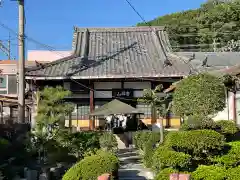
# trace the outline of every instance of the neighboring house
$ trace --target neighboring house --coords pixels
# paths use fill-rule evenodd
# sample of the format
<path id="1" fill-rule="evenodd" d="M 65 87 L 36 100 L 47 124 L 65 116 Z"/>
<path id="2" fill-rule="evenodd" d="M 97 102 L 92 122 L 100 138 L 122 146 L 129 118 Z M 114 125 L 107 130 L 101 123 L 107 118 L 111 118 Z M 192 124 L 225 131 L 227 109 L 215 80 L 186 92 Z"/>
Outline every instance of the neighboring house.
<path id="1" fill-rule="evenodd" d="M 1 60 L 0 63 L 1 74 L 0 75 L 0 94 L 4 95 L 15 96 L 16 98 L 17 94 L 17 67 L 16 62 L 18 61 L 12 60 Z"/>
<path id="2" fill-rule="evenodd" d="M 0 60 L 0 71 L 1 69 L 0 78 L 0 95 L 5 95 L 13 97 L 17 97 L 17 79 L 18 65 L 18 61 L 16 60 Z M 36 62 L 34 61 L 27 61 L 26 60 L 25 65 L 27 68 L 34 66 L 34 67 L 36 66 Z M 43 61 L 39 61 L 39 63 L 46 63 L 46 61 L 42 62 Z"/>
<path id="3" fill-rule="evenodd" d="M 17 120 L 17 110 L 18 88 L 17 77 L 18 65 L 18 61 L 14 60 L 0 60 L 0 72 L 1 70 L 0 77 L 0 106 L 4 108 L 0 108 L 0 120 L 2 124 L 4 122 L 9 118 L 14 121 Z M 29 67 L 36 66 L 36 64 L 33 60 L 32 62 L 26 61 L 26 67 Z M 27 109 L 26 107 L 26 118 L 29 119 L 28 107 Z M 27 97 L 27 93 L 26 91 L 26 95 Z M 4 118 L 4 119 L 1 118 L 5 117 Z"/>
<path id="4" fill-rule="evenodd" d="M 136 100 L 143 95 L 143 90 L 149 88 L 154 88 L 156 85 L 163 84 L 166 89 L 171 83 L 179 80 L 184 76 L 188 76 L 191 71 L 189 66 L 178 56 L 174 54 L 171 50 L 166 31 L 163 27 L 155 27 L 155 34 L 149 27 L 128 27 L 126 28 L 75 28 L 73 42 L 73 54 L 67 57 L 55 61 L 48 64 L 42 68 L 30 68 L 26 73 L 26 77 L 30 85 L 34 80 L 40 89 L 45 85 L 61 85 L 74 93 L 68 99 L 76 105 L 75 111 L 72 115 L 72 125 L 82 128 L 88 128 L 92 129 L 102 123 L 98 121 L 89 120 L 88 114 L 95 109 L 116 98 L 140 109 L 144 114 L 142 120 L 147 124 L 151 124 L 157 122 L 151 107 L 140 103 Z M 179 118 L 172 115 L 169 121 L 164 122 L 169 126 L 179 126 L 180 122 Z"/>
<path id="5" fill-rule="evenodd" d="M 61 58 L 66 57 L 72 54 L 72 52 L 70 51 L 54 51 L 38 50 L 29 50 L 27 54 L 27 57 L 28 61 L 42 61 L 51 62 L 57 60 Z"/>

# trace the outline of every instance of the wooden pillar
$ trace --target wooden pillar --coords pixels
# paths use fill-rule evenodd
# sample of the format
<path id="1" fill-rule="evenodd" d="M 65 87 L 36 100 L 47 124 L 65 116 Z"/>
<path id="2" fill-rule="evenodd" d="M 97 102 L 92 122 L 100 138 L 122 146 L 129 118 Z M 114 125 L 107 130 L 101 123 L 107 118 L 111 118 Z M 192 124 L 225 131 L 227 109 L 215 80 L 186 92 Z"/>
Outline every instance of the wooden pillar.
<path id="1" fill-rule="evenodd" d="M 90 98 L 90 112 L 93 112 L 94 110 L 94 88 L 93 83 L 91 83 Z M 95 122 L 94 117 L 89 117 L 90 121 L 89 123 L 90 127 L 90 130 L 94 130 L 95 126 Z"/>
<path id="2" fill-rule="evenodd" d="M 10 123 L 14 122 L 13 121 L 13 107 L 11 106 L 9 107 L 10 111 Z"/>
<path id="3" fill-rule="evenodd" d="M 4 123 L 3 112 L 3 101 L 1 101 L 1 123 Z"/>
<path id="4" fill-rule="evenodd" d="M 233 110 L 233 119 L 237 125 L 238 122 L 237 121 L 237 113 L 236 100 L 236 92 L 234 92 L 232 97 L 233 99 L 232 98 L 233 102 L 232 106 Z"/>
<path id="5" fill-rule="evenodd" d="M 77 131 L 79 128 L 79 124 L 78 115 L 79 117 L 78 110 L 78 104 L 76 104 L 77 112 Z"/>

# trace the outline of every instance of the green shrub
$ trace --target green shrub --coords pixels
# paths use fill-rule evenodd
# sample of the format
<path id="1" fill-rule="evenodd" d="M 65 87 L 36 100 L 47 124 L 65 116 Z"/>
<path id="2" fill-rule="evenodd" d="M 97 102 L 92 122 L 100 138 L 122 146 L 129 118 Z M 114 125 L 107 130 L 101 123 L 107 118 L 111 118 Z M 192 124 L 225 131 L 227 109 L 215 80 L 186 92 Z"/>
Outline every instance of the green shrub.
<path id="1" fill-rule="evenodd" d="M 213 159 L 213 162 L 218 163 L 227 167 L 235 167 L 239 165 L 240 165 L 240 141 L 235 141 L 237 142 L 231 142 L 226 145 L 229 145 L 230 147 L 230 149 L 227 154 L 220 156 L 217 157 Z"/>
<path id="2" fill-rule="evenodd" d="M 218 121 L 216 122 L 217 128 L 219 128 L 220 133 L 227 135 L 232 135 L 238 132 L 238 129 L 236 125 L 233 121 L 227 120 L 220 120 L 222 121 Z"/>
<path id="3" fill-rule="evenodd" d="M 161 170 L 165 168 L 171 168 L 179 170 L 183 170 L 187 169 L 189 164 L 190 164 L 191 158 L 191 156 L 187 154 L 181 152 L 177 152 L 169 149 L 165 147 L 159 147 L 155 152 L 152 159 L 153 159 L 153 163 L 152 167 L 155 172 L 159 172 Z"/>
<path id="4" fill-rule="evenodd" d="M 227 172 L 227 178 L 225 179 L 230 180 L 239 180 L 240 174 L 240 166 L 237 166 L 239 167 L 228 169 Z"/>
<path id="5" fill-rule="evenodd" d="M 85 152 L 87 151 L 91 151 L 91 150 L 96 148 L 98 149 L 100 148 L 99 141 L 99 133 L 93 132 L 82 132 L 70 133 L 65 131 L 61 131 L 57 137 L 56 140 L 61 146 L 67 148 L 70 153 L 71 154 L 75 156 L 78 160 L 82 159 Z"/>
<path id="6" fill-rule="evenodd" d="M 216 125 L 215 121 L 212 120 L 212 119 L 204 117 L 204 118 L 197 117 L 191 116 L 186 120 L 185 121 L 181 126 L 180 130 L 185 131 L 193 130 L 208 129 L 216 129 Z"/>
<path id="7" fill-rule="evenodd" d="M 151 135 L 152 132 L 150 131 L 137 131 L 134 135 L 133 139 L 133 143 L 137 149 L 144 150 L 145 143 L 146 143 Z"/>
<path id="8" fill-rule="evenodd" d="M 101 148 L 107 151 L 110 151 L 115 153 L 117 151 L 118 147 L 117 139 L 116 138 L 113 133 L 110 133 L 106 132 L 104 133 L 103 133 L 100 137 L 99 141 L 100 145 Z"/>
<path id="9" fill-rule="evenodd" d="M 95 155 L 86 157 L 68 170 L 63 177 L 63 180 L 96 180 L 98 176 L 99 176 L 105 173 L 109 173 L 115 176 L 118 170 L 119 165 L 119 161 L 117 157 L 114 154 L 101 151 Z"/>
<path id="10" fill-rule="evenodd" d="M 178 173 L 178 170 L 177 170 L 170 168 L 166 168 L 162 170 L 156 175 L 157 176 L 153 179 L 156 180 L 169 180 L 170 174 L 174 173 Z"/>
<path id="11" fill-rule="evenodd" d="M 187 154 L 189 154 L 197 158 L 202 157 L 210 156 L 213 155 L 224 148 L 225 142 L 224 136 L 215 131 L 211 130 L 194 130 L 192 131 L 186 131 L 172 132 L 167 135 L 165 143 L 166 146 L 172 148 L 177 151 L 179 152 L 183 152 Z"/>
<path id="12" fill-rule="evenodd" d="M 192 174 L 193 179 L 196 180 L 225 180 L 227 175 L 227 172 L 225 168 L 224 167 L 216 166 L 206 166 L 202 165 L 198 167 Z"/>
<path id="13" fill-rule="evenodd" d="M 217 112 L 221 111 L 225 108 L 226 100 L 225 86 L 222 80 L 216 76 L 205 73 L 202 74 L 192 75 L 185 78 L 178 83 L 174 92 L 173 97 L 173 109 L 176 115 L 197 115 L 202 117 L 206 117 L 210 115 L 216 114 Z"/>
<path id="14" fill-rule="evenodd" d="M 151 168 L 152 166 L 152 162 L 153 162 L 152 158 L 156 148 L 156 145 L 159 141 L 160 137 L 160 133 L 157 133 L 153 132 L 150 136 L 146 143 L 145 143 L 144 147 L 143 158 L 143 162 L 146 167 Z"/>

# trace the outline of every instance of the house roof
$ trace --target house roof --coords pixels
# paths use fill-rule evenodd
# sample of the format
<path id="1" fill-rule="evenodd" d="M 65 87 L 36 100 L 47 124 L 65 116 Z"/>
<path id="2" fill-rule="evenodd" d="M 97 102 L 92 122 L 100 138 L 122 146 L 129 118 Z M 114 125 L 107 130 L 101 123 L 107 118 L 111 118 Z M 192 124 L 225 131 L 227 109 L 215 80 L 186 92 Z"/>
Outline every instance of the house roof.
<path id="1" fill-rule="evenodd" d="M 2 65 L 3 64 L 17 64 L 17 61 L 15 60 L 0 60 L 0 64 Z"/>
<path id="2" fill-rule="evenodd" d="M 238 52 L 177 52 L 176 54 L 180 56 L 184 56 L 188 58 L 191 58 L 194 53 L 195 57 L 191 62 L 195 67 L 198 67 L 202 65 L 202 63 L 207 56 L 207 66 L 210 67 L 221 68 L 225 68 L 233 66 L 240 63 L 240 53 Z"/>
<path id="3" fill-rule="evenodd" d="M 180 77 L 188 75 L 190 71 L 190 67 L 177 56 L 172 54 L 169 42 L 168 37 L 163 27 L 153 27 L 154 31 L 148 27 L 129 27 L 125 28 L 74 28 L 73 45 L 73 55 L 63 58 L 47 64 L 40 68 L 30 68 L 26 74 L 26 78 L 47 79 L 67 78 L 86 79 L 111 78 L 123 78 L 146 77 Z"/>
<path id="4" fill-rule="evenodd" d="M 0 65 L 14 65 L 18 66 L 18 61 L 16 60 L 0 60 Z M 25 61 L 25 66 L 28 67 L 35 67 L 36 65 L 36 61 Z M 44 63 L 42 64 L 47 63 L 48 63 L 48 61 L 38 61 L 38 63 Z"/>

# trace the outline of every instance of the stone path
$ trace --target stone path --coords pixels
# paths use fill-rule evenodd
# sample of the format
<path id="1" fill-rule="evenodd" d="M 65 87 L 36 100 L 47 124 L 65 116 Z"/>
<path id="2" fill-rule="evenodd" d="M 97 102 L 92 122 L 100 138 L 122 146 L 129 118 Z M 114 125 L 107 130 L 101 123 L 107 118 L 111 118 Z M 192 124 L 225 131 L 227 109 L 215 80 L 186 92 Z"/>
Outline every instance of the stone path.
<path id="1" fill-rule="evenodd" d="M 153 175 L 150 170 L 147 169 L 142 165 L 141 160 L 135 149 L 122 149 L 124 150 L 119 150 L 120 168 L 118 172 L 119 172 L 119 180 L 149 180 L 153 179 Z"/>

